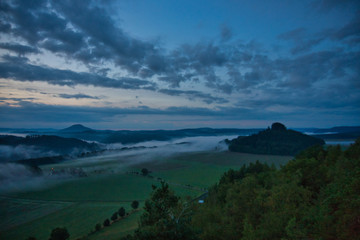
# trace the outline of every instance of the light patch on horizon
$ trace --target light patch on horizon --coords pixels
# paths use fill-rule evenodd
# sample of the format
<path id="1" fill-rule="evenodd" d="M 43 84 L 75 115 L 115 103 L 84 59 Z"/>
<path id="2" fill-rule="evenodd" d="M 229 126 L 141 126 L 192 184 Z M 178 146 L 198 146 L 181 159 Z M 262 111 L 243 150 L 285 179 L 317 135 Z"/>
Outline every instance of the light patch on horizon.
<path id="1" fill-rule="evenodd" d="M 90 86 L 78 86 L 72 87 L 53 85 L 43 82 L 21 82 L 10 80 L 0 79 L 0 83 L 2 86 L 2 90 L 0 96 L 3 100 L 0 104 L 9 103 L 18 106 L 16 103 L 21 102 L 21 99 L 28 102 L 52 105 L 77 106 L 106 107 L 110 107 L 127 108 L 141 106 L 155 106 L 160 109 L 164 109 L 168 107 L 182 107 L 190 105 L 193 107 L 209 107 L 210 105 L 202 102 L 180 96 L 172 96 L 165 94 L 150 91 L 142 90 L 133 91 L 108 88 L 102 88 Z M 86 93 L 89 97 L 84 98 L 77 98 L 76 95 Z M 68 98 L 61 97 L 61 94 L 74 95 L 75 97 L 66 97 Z"/>

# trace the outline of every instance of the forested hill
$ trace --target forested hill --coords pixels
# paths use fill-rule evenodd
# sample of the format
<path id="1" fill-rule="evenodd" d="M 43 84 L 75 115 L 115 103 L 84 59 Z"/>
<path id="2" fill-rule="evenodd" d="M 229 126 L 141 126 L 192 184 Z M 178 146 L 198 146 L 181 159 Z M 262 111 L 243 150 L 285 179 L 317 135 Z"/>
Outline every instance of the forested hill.
<path id="1" fill-rule="evenodd" d="M 295 155 L 301 151 L 309 147 L 316 145 L 323 145 L 325 144 L 324 140 L 310 136 L 304 134 L 296 131 L 287 129 L 283 124 L 279 123 L 273 123 L 272 127 L 253 135 L 246 137 L 239 137 L 228 142 L 230 151 L 239 152 L 260 154 L 283 155 Z"/>
<path id="2" fill-rule="evenodd" d="M 226 128 L 222 129 L 204 128 L 189 129 L 171 130 L 121 130 L 117 131 L 109 130 L 96 130 L 85 127 L 79 124 L 77 124 L 68 128 L 55 132 L 49 133 L 49 134 L 63 137 L 72 138 L 84 139 L 90 141 L 95 141 L 108 144 L 111 143 L 115 143 L 130 144 L 148 141 L 165 141 L 187 137 L 210 136 L 235 135 L 246 135 L 258 132 L 263 129 L 236 129 Z"/>

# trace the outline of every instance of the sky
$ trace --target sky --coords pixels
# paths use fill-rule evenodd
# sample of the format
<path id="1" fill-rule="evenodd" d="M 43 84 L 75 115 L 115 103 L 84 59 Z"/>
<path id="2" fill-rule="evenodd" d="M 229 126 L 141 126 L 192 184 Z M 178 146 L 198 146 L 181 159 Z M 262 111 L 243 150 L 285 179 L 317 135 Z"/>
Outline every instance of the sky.
<path id="1" fill-rule="evenodd" d="M 173 129 L 207 127 L 222 128 L 265 128 L 278 120 L 289 127 L 313 127 L 354 126 L 360 124 L 360 0 L 306 0 L 302 1 L 258 0 L 184 0 L 180 1 L 168 0 L 81 0 L 77 1 L 65 0 L 58 1 L 44 0 L 1 0 L 0 5 L 0 128 L 62 128 L 78 123 L 97 129 Z"/>

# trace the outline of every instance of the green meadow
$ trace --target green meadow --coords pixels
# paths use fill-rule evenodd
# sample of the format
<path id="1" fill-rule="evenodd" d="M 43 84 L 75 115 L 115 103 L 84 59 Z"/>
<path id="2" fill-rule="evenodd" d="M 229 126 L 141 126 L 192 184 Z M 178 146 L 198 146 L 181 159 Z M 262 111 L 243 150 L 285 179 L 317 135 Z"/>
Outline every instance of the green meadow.
<path id="1" fill-rule="evenodd" d="M 153 184 L 158 186 L 160 179 L 167 182 L 177 195 L 194 198 L 204 193 L 208 187 L 216 183 L 222 174 L 230 168 L 237 168 L 254 161 L 266 162 L 270 165 L 280 166 L 289 161 L 292 157 L 245 154 L 226 152 L 195 152 L 177 154 L 165 157 L 157 156 L 135 163 L 136 156 L 115 156 L 117 154 L 78 159 L 51 166 L 43 166 L 44 174 L 48 173 L 52 167 L 59 169 L 69 167 L 82 167 L 88 175 L 87 177 L 75 177 L 64 180 L 56 180 L 49 178 L 49 184 L 42 189 L 33 190 L 25 192 L 3 193 L 0 199 L 0 239 L 9 240 L 25 239 L 31 235 L 39 240 L 45 240 L 49 237 L 51 230 L 57 227 L 66 227 L 70 234 L 70 239 L 116 239 L 133 231 L 137 226 L 138 219 L 141 214 L 141 208 L 125 218 L 115 222 L 108 227 L 103 228 L 99 231 L 94 232 L 96 223 L 101 224 L 122 206 L 129 212 L 131 211 L 131 202 L 135 200 L 140 201 L 140 208 L 151 192 Z M 139 172 L 143 167 L 151 171 L 150 177 L 141 176 L 132 172 Z M 131 160 L 134 164 L 126 164 Z"/>

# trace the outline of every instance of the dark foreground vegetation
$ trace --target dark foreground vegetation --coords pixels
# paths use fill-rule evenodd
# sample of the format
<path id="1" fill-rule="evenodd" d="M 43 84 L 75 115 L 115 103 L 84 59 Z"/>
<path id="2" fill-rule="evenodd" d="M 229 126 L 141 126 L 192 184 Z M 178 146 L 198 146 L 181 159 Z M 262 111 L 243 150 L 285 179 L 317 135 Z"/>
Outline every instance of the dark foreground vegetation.
<path id="1" fill-rule="evenodd" d="M 248 153 L 259 154 L 282 155 L 289 155 L 293 156 L 297 154 L 301 151 L 312 146 L 317 145 L 323 145 L 325 144 L 324 140 L 310 136 L 304 134 L 296 131 L 287 129 L 283 124 L 279 123 L 275 123 L 270 126 L 272 127 L 253 135 L 246 137 L 241 136 L 228 142 L 230 151 Z"/>
<path id="2" fill-rule="evenodd" d="M 313 147 L 297 155 L 295 159 L 279 169 L 258 162 L 244 167 L 238 170 L 230 170 L 223 175 L 218 183 L 210 189 L 204 204 L 199 204 L 194 201 L 181 199 L 174 194 L 164 182 L 159 188 L 155 187 L 150 199 L 146 201 L 143 214 L 139 222 L 139 226 L 133 235 L 122 238 L 123 240 L 140 239 L 167 239 L 222 239 L 226 240 L 239 239 L 346 239 L 360 239 L 360 138 L 344 152 L 339 146 L 331 146 L 325 150 L 319 146 Z"/>

